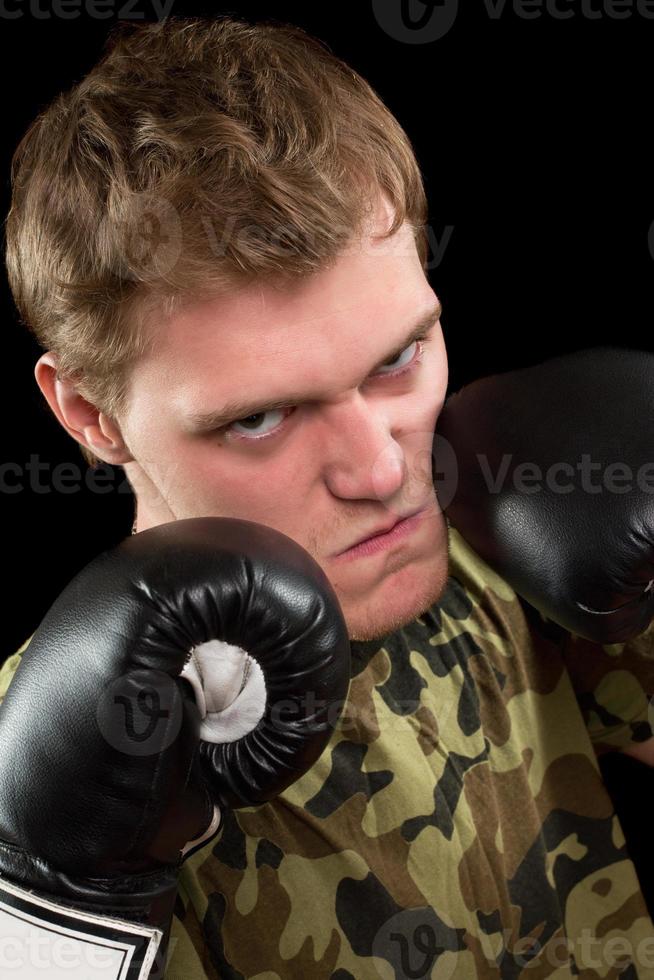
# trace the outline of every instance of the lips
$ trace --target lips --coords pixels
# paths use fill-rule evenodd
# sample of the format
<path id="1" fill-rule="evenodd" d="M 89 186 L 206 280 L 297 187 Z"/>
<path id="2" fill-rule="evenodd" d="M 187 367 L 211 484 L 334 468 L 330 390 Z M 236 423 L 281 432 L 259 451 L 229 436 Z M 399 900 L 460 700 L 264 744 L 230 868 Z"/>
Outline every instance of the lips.
<path id="1" fill-rule="evenodd" d="M 369 532 L 362 537 L 345 548 L 338 554 L 341 554 L 361 544 L 366 541 L 387 533 L 403 521 L 411 517 L 420 512 L 421 508 L 402 516 L 401 516 L 386 526 Z"/>

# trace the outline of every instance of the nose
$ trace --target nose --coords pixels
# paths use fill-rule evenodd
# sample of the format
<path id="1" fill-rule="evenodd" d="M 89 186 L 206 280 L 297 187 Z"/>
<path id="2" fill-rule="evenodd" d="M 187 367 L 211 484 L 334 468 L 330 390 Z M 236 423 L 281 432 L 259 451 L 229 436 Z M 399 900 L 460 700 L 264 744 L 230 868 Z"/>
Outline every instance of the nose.
<path id="1" fill-rule="evenodd" d="M 387 412 L 378 405 L 370 404 L 358 390 L 347 399 L 326 407 L 322 414 L 323 426 L 319 434 L 322 440 L 324 465 L 323 470 L 325 482 L 333 495 L 340 498 L 386 500 L 397 494 L 405 480 L 406 468 L 403 451 L 393 437 Z"/>

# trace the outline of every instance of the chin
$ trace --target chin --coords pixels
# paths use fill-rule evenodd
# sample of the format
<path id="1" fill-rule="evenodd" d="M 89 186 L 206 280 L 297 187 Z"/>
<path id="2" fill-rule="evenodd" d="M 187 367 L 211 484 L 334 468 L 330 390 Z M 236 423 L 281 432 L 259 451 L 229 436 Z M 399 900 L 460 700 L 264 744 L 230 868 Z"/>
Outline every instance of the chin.
<path id="1" fill-rule="evenodd" d="M 360 597 L 355 601 L 339 596 L 350 640 L 365 641 L 380 639 L 410 623 L 438 601 L 446 588 L 449 571 L 449 535 L 445 544 L 425 560 L 416 559 L 388 575 L 368 597 Z"/>

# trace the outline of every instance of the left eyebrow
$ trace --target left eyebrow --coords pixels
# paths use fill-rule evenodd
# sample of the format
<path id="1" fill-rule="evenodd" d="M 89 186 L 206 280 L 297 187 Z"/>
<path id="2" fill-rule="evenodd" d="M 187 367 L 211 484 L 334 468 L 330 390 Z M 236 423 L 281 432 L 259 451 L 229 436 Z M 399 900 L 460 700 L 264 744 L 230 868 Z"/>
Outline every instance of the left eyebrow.
<path id="1" fill-rule="evenodd" d="M 301 395 L 288 395 L 282 399 L 275 399 L 255 402 L 231 401 L 218 410 L 192 414 L 184 420 L 184 428 L 194 434 L 202 434 L 222 427 L 233 421 L 254 415 L 285 408 L 305 400 Z M 411 329 L 401 344 L 383 357 L 373 367 L 370 373 L 374 373 L 389 361 L 395 359 L 411 344 L 421 337 L 424 333 L 435 325 L 442 315 L 442 306 L 439 300 Z"/>

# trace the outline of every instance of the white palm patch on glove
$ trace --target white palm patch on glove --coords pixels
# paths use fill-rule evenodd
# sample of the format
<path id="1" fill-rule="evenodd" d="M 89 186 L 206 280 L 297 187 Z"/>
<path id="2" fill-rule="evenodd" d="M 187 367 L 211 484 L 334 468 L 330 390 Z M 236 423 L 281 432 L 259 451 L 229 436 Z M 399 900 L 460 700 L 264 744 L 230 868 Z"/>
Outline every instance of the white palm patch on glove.
<path id="1" fill-rule="evenodd" d="M 238 740 L 253 730 L 263 716 L 266 707 L 267 697 L 264 675 L 257 661 L 241 648 L 218 639 L 212 639 L 193 648 L 191 654 L 180 675 L 192 685 L 196 702 L 202 718 L 200 737 L 206 741 L 220 744 Z"/>
<path id="2" fill-rule="evenodd" d="M 34 980 L 46 977 L 50 980 L 86 980 L 90 977 L 105 980 L 149 980 L 163 933 L 161 929 L 69 907 L 55 899 L 9 882 L 0 876 L 0 976 L 21 980 Z"/>

